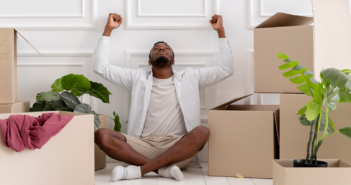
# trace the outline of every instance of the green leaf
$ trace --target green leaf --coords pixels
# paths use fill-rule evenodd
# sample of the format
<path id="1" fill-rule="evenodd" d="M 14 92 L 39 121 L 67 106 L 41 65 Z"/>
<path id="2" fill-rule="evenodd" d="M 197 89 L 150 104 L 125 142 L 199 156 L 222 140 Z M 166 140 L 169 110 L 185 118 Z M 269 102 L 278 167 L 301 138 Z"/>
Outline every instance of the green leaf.
<path id="1" fill-rule="evenodd" d="M 119 115 L 115 113 L 115 110 L 113 113 L 114 117 L 114 119 L 113 119 L 115 123 L 114 128 L 115 131 L 120 132 L 121 132 L 121 128 L 122 126 L 119 119 Z"/>
<path id="2" fill-rule="evenodd" d="M 308 120 L 305 115 L 303 115 L 299 117 L 300 123 L 305 126 L 311 126 L 312 122 L 311 124 L 311 121 Z"/>
<path id="3" fill-rule="evenodd" d="M 333 122 L 330 118 L 329 116 L 328 123 L 328 129 L 330 133 L 331 133 L 335 132 L 336 128 Z"/>
<path id="4" fill-rule="evenodd" d="M 340 133 L 342 133 L 344 135 L 349 136 L 347 137 L 351 138 L 351 126 L 346 126 L 348 127 L 344 127 L 340 129 L 339 128 Z"/>
<path id="5" fill-rule="evenodd" d="M 52 102 L 59 107 L 67 107 L 67 106 L 63 100 L 61 98 L 60 100 L 54 101 Z"/>
<path id="6" fill-rule="evenodd" d="M 293 77 L 299 74 L 301 74 L 301 72 L 299 71 L 291 70 L 289 71 L 288 71 L 284 73 L 283 74 L 284 77 L 289 78 Z"/>
<path id="7" fill-rule="evenodd" d="M 284 60 L 289 59 L 287 55 L 280 53 L 276 55 L 278 56 L 277 57 L 280 59 Z"/>
<path id="8" fill-rule="evenodd" d="M 348 81 L 345 85 L 347 89 L 351 90 L 351 81 Z"/>
<path id="9" fill-rule="evenodd" d="M 338 102 L 345 103 L 350 103 L 351 101 L 351 94 L 350 90 L 349 90 L 345 88 L 346 89 L 340 90 L 339 91 L 340 101 Z"/>
<path id="10" fill-rule="evenodd" d="M 298 115 L 302 115 L 300 116 L 304 115 L 307 109 L 307 106 L 303 106 L 305 107 L 301 108 L 297 114 Z"/>
<path id="11" fill-rule="evenodd" d="M 301 92 L 302 92 L 309 96 L 312 96 L 311 92 L 307 83 L 304 84 L 297 87 Z"/>
<path id="12" fill-rule="evenodd" d="M 74 110 L 74 112 L 83 113 L 90 113 L 91 109 L 90 105 L 83 103 L 78 105 L 77 105 Z"/>
<path id="13" fill-rule="evenodd" d="M 99 115 L 93 111 L 92 111 L 89 113 L 94 115 L 94 132 L 96 132 L 99 128 L 101 124 L 99 117 Z"/>
<path id="14" fill-rule="evenodd" d="M 305 82 L 306 82 L 306 81 L 305 77 L 302 76 L 299 76 L 289 79 L 292 83 L 297 84 L 301 84 Z"/>
<path id="15" fill-rule="evenodd" d="M 90 114 L 93 114 L 94 116 L 94 132 L 98 130 L 101 124 L 99 117 L 99 115 L 93 111 L 91 111 L 91 109 L 90 105 L 83 103 L 78 105 L 77 105 L 74 110 L 74 112 Z"/>
<path id="16" fill-rule="evenodd" d="M 51 88 L 52 88 L 52 92 L 60 92 L 64 90 L 64 88 L 62 86 L 62 81 L 63 77 L 60 78 L 56 80 L 55 81 L 52 85 Z"/>
<path id="17" fill-rule="evenodd" d="M 90 81 L 91 85 L 91 89 L 85 93 L 88 93 L 90 95 L 100 99 L 105 103 L 109 103 L 109 95 L 111 94 L 107 89 L 107 88 L 102 85 L 102 84 Z"/>
<path id="18" fill-rule="evenodd" d="M 287 63 L 280 66 L 279 67 L 280 70 L 283 71 L 290 68 L 293 68 L 299 64 L 298 61 L 294 61 Z"/>
<path id="19" fill-rule="evenodd" d="M 308 102 L 307 107 L 306 116 L 309 121 L 312 121 L 316 119 L 321 112 L 321 105 L 315 104 L 314 104 L 312 100 Z"/>
<path id="20" fill-rule="evenodd" d="M 65 90 L 72 91 L 70 92 L 76 96 L 80 96 L 84 94 L 87 91 L 91 89 L 91 85 L 89 80 L 85 77 L 82 75 L 71 74 L 64 76 L 61 83 L 62 83 L 62 86 Z"/>
<path id="21" fill-rule="evenodd" d="M 49 92 L 44 92 L 38 93 L 36 97 L 36 101 L 46 101 L 50 102 L 53 101 L 60 100 L 60 94 L 56 92 L 55 92 L 47 91 Z"/>
<path id="22" fill-rule="evenodd" d="M 315 85 L 312 86 L 313 90 L 312 88 L 313 92 L 313 95 L 312 102 L 319 105 L 322 105 L 323 99 L 323 91 L 322 87 L 321 87 L 318 85 L 313 86 Z"/>
<path id="23" fill-rule="evenodd" d="M 350 77 L 344 73 L 340 70 L 335 68 L 329 68 L 322 71 L 322 72 L 326 79 L 330 82 L 332 86 L 336 87 L 336 86 L 340 88 L 338 89 L 344 89 L 345 86 L 350 89 L 351 89 L 351 84 L 349 81 L 351 81 L 351 77 Z M 349 85 L 350 87 L 348 87 Z"/>
<path id="24" fill-rule="evenodd" d="M 65 91 L 60 94 L 61 99 L 65 102 L 67 106 L 73 109 L 75 109 L 76 106 L 80 104 L 81 104 L 81 103 L 78 98 L 71 93 L 72 92 Z"/>
<path id="25" fill-rule="evenodd" d="M 54 103 L 51 102 L 41 101 L 37 101 L 37 103 L 36 101 L 30 109 L 30 112 L 46 111 L 51 111 L 56 109 L 52 108 L 52 104 Z"/>
<path id="26" fill-rule="evenodd" d="M 338 102 L 339 104 L 340 98 L 339 94 L 339 90 L 336 86 L 336 88 L 328 87 L 328 92 L 327 97 L 325 103 L 326 109 L 327 107 L 330 111 L 334 111 L 337 107 Z"/>
<path id="27" fill-rule="evenodd" d="M 351 73 L 351 69 L 343 69 L 345 70 L 340 70 L 347 75 L 350 75 Z"/>

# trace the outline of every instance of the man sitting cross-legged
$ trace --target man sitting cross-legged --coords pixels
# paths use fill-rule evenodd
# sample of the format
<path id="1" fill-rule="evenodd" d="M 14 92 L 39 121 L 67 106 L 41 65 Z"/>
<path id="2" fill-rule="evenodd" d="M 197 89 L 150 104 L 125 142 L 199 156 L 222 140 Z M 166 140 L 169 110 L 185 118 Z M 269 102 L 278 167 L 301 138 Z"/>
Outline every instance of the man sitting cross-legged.
<path id="1" fill-rule="evenodd" d="M 182 180 L 183 176 L 181 169 L 185 169 L 191 161 L 205 145 L 210 135 L 208 128 L 201 126 L 199 90 L 219 82 L 225 79 L 233 74 L 233 65 L 232 52 L 228 41 L 225 36 L 222 17 L 215 14 L 209 22 L 219 35 L 219 56 L 218 65 L 199 69 L 186 68 L 180 71 L 173 70 L 172 66 L 175 62 L 173 49 L 164 41 L 155 43 L 149 54 L 149 64 L 153 68 L 147 71 L 143 69 L 133 69 L 120 67 L 110 64 L 108 58 L 110 37 L 112 30 L 118 28 L 124 19 L 118 14 L 110 13 L 103 35 L 100 39 L 94 53 L 94 63 L 93 72 L 117 85 L 131 91 L 131 103 L 127 134 L 116 132 L 110 129 L 102 128 L 95 132 L 95 143 L 111 158 L 131 164 L 127 167 L 117 166 L 111 171 L 112 181 L 140 178 L 149 172 L 153 171 L 164 177 Z"/>

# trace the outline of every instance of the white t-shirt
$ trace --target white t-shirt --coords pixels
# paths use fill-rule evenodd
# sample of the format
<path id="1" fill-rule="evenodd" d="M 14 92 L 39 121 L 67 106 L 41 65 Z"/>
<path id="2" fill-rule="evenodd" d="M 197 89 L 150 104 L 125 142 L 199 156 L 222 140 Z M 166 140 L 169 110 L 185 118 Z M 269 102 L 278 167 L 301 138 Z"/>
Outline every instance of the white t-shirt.
<path id="1" fill-rule="evenodd" d="M 160 79 L 153 77 L 153 83 L 149 103 L 147 111 L 146 118 L 143 130 L 141 137 L 145 137 L 160 134 L 166 134 L 178 136 L 186 133 L 187 131 L 185 125 L 184 119 L 176 96 L 176 92 L 172 75 L 172 77 L 165 79 Z"/>

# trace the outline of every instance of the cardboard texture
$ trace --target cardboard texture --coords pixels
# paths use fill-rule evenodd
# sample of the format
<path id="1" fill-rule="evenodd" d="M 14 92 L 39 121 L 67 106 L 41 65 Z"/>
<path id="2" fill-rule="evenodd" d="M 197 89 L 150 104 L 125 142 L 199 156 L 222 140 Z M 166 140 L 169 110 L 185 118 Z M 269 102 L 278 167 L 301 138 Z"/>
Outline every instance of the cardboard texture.
<path id="1" fill-rule="evenodd" d="M 318 74 L 324 68 L 334 67 L 340 69 L 349 68 L 350 65 L 343 59 L 351 57 L 351 26 L 349 7 L 347 0 L 312 0 L 314 17 L 309 17 L 299 16 L 282 13 L 277 13 L 255 28 L 254 31 L 255 92 L 260 93 L 301 93 L 297 88 L 298 85 L 292 83 L 284 77 L 278 67 L 284 63 L 282 60 L 277 58 L 277 53 L 283 53 L 295 60 L 312 72 Z M 313 21 L 315 25 L 310 25 Z"/>
<path id="2" fill-rule="evenodd" d="M 0 185 L 7 185 L 31 184 L 40 185 L 60 185 L 67 184 L 83 185 L 94 184 L 94 116 L 90 114 L 86 114 L 60 111 L 45 111 L 48 112 L 54 112 L 63 115 L 75 115 L 73 119 L 55 136 L 53 137 L 40 149 L 31 150 L 27 149 L 21 152 L 17 152 L 0 144 Z M 38 116 L 46 112 L 31 112 L 29 113 L 14 113 L 17 114 L 24 114 L 34 116 Z M 0 119 L 6 119 L 12 114 L 0 114 Z"/>
<path id="3" fill-rule="evenodd" d="M 296 113 L 309 102 L 313 98 L 302 94 L 280 94 L 280 99 L 280 159 L 305 159 L 307 152 L 307 145 L 309 137 L 310 127 L 302 125 L 299 120 L 299 115 Z M 351 139 L 339 133 L 340 134 L 335 134 L 325 139 L 318 152 L 318 158 L 331 159 L 341 159 L 351 164 Z M 339 103 L 336 110 L 328 112 L 330 117 L 337 129 L 351 125 L 351 116 L 350 112 L 351 108 L 351 103 Z"/>
<path id="4" fill-rule="evenodd" d="M 0 103 L 14 103 L 17 98 L 17 31 L 13 28 L 0 28 L 0 85 Z"/>
<path id="5" fill-rule="evenodd" d="M 15 103 L 9 104 L 0 104 L 0 114 L 5 113 L 14 113 L 29 112 L 30 108 L 30 101 L 16 101 Z"/>
<path id="6" fill-rule="evenodd" d="M 106 167 L 106 155 L 104 151 L 102 150 L 95 144 L 94 148 L 95 154 L 95 170 L 97 170 L 102 169 Z M 99 114 L 99 116 L 101 124 L 99 128 L 106 128 L 106 115 L 102 114 Z"/>
<path id="7" fill-rule="evenodd" d="M 209 143 L 209 176 L 234 176 L 238 173 L 245 177 L 262 178 L 272 178 L 272 159 L 277 159 L 279 150 L 278 141 L 278 135 L 277 131 L 279 116 L 279 106 L 275 105 L 229 105 L 245 97 L 246 96 L 234 99 L 222 105 L 209 110 L 208 113 L 210 134 Z"/>
<path id="8" fill-rule="evenodd" d="M 12 28 L 0 28 L 0 85 L 0 104 L 5 104 L 14 103 L 17 99 L 17 42 L 18 34 L 34 49 L 41 55 L 38 50 L 33 47 L 16 29 Z"/>
<path id="9" fill-rule="evenodd" d="M 293 168 L 293 160 L 273 160 L 273 184 L 276 185 L 349 185 L 350 183 L 349 177 L 351 173 L 351 165 L 343 160 L 333 159 L 326 159 L 328 160 L 321 159 L 329 164 L 327 168 Z"/>

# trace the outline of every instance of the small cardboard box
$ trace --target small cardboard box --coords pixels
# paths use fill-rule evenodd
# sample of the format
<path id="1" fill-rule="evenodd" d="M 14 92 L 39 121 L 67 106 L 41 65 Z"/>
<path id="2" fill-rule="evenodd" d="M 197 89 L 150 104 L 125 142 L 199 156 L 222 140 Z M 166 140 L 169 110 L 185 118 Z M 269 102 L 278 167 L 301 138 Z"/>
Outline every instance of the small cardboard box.
<path id="1" fill-rule="evenodd" d="M 350 185 L 350 179 L 349 179 L 351 172 L 351 165 L 343 160 L 333 159 L 326 159 L 328 160 L 320 159 L 328 163 L 328 168 L 293 168 L 293 160 L 273 160 L 273 184 L 276 185 Z"/>
<path id="2" fill-rule="evenodd" d="M 272 178 L 272 159 L 278 159 L 278 142 L 279 135 L 278 131 L 279 109 L 279 105 L 229 105 L 248 96 L 236 98 L 228 102 L 209 110 L 208 113 L 208 123 L 210 131 L 209 146 L 209 176 L 236 176 L 238 173 L 245 177 L 260 178 Z"/>
<path id="3" fill-rule="evenodd" d="M 97 170 L 102 169 L 106 167 L 106 155 L 104 151 L 102 150 L 95 144 L 94 148 L 95 152 L 95 170 Z M 106 115 L 103 114 L 99 114 L 99 116 L 101 124 L 99 128 L 106 128 Z"/>
<path id="4" fill-rule="evenodd" d="M 313 98 L 303 94 L 281 94 L 280 97 L 280 159 L 305 159 L 307 152 L 307 146 L 310 130 L 310 126 L 303 126 L 300 122 L 297 112 L 309 102 Z M 339 133 L 340 134 L 335 134 L 325 139 L 318 152 L 317 158 L 332 159 L 341 159 L 351 164 L 351 139 Z M 337 129 L 351 125 L 351 116 L 350 112 L 351 108 L 351 103 L 339 103 L 335 111 L 329 111 L 329 115 Z"/>
<path id="5" fill-rule="evenodd" d="M 5 113 L 16 113 L 29 112 L 30 108 L 30 101 L 16 101 L 15 103 L 7 104 L 0 104 L 0 114 Z"/>
<path id="6" fill-rule="evenodd" d="M 18 34 L 36 50 L 40 54 L 17 30 L 13 28 L 0 28 L 0 104 L 5 104 L 14 103 L 17 99 L 17 42 Z"/>
<path id="7" fill-rule="evenodd" d="M 83 185 L 94 184 L 94 116 L 90 114 L 86 114 L 60 111 L 47 111 L 45 112 L 15 113 L 16 114 L 24 114 L 34 116 L 38 116 L 47 112 L 54 112 L 63 115 L 75 115 L 72 119 L 58 134 L 54 136 L 40 149 L 31 150 L 26 149 L 21 152 L 17 152 L 0 144 L 0 185 L 7 185 L 31 184 L 40 185 L 61 185 L 66 184 Z M 8 119 L 11 114 L 0 114 L 0 119 Z"/>
<path id="8" fill-rule="evenodd" d="M 348 0 L 312 0 L 313 10 L 314 17 L 297 16 L 283 13 L 277 13 L 264 22 L 257 26 L 254 30 L 254 54 L 255 92 L 262 93 L 301 93 L 297 88 L 297 86 L 284 77 L 278 67 L 284 63 L 283 60 L 277 58 L 277 53 L 284 53 L 292 59 L 297 61 L 319 77 L 320 70 L 332 67 L 340 69 L 350 68 L 350 63 L 344 58 L 351 58 L 351 21 Z M 310 25 L 313 21 L 315 25 Z"/>

